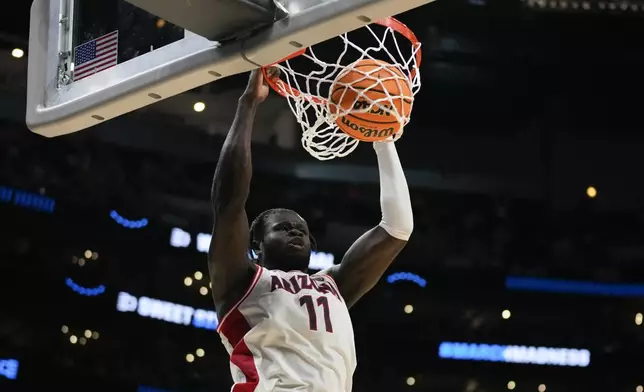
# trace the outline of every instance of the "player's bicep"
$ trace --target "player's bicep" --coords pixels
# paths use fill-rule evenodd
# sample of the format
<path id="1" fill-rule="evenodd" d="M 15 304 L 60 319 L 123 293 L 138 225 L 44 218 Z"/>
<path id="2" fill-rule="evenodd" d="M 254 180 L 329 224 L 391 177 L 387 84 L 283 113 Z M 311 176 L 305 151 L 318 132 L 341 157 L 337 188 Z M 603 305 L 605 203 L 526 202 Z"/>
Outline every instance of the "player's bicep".
<path id="1" fill-rule="evenodd" d="M 215 220 L 208 257 L 208 264 L 213 293 L 214 301 L 222 300 L 231 289 L 242 283 L 241 281 L 247 277 L 251 263 L 248 257 L 249 231 L 247 216 L 244 210 L 234 213 L 225 213 L 215 216 Z"/>

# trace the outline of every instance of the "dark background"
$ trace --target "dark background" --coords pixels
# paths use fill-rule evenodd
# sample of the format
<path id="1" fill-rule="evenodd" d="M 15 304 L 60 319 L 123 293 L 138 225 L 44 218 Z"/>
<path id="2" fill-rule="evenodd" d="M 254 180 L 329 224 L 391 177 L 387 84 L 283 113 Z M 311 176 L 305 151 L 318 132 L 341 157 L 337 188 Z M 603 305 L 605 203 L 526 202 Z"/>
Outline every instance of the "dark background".
<path id="1" fill-rule="evenodd" d="M 541 383 L 550 391 L 631 392 L 644 383 L 644 328 L 635 324 L 636 314 L 644 311 L 642 298 L 507 291 L 503 283 L 507 276 L 567 279 L 604 283 L 644 283 L 641 91 L 644 79 L 644 3 L 631 1 L 481 1 L 442 0 L 400 16 L 424 42 L 423 87 L 416 101 L 413 119 L 397 147 L 410 184 L 417 228 L 409 244 L 388 273 L 411 271 L 428 280 L 425 289 L 408 282 L 381 283 L 352 311 L 359 359 L 354 391 L 497 392 L 513 379 L 517 391 L 536 391 Z M 116 298 L 119 291 L 212 310 L 211 298 L 198 293 L 205 280 L 185 287 L 183 278 L 206 270 L 205 255 L 194 248 L 195 234 L 210 231 L 209 187 L 221 144 L 246 76 L 240 75 L 186 93 L 85 131 L 49 140 L 27 131 L 24 120 L 27 57 L 16 59 L 9 54 L 13 48 L 27 49 L 29 2 L 19 2 L 0 28 L 0 185 L 56 199 L 53 214 L 0 202 L 0 285 L 3 300 L 0 321 L 0 357 L 21 360 L 17 380 L 0 379 L 0 391 L 50 389 L 135 391 L 141 384 L 176 391 L 227 391 L 231 384 L 226 354 L 215 332 L 116 312 Z M 356 237 L 379 221 L 377 173 L 372 149 L 365 143 L 348 158 L 321 164 L 299 148 L 298 130 L 284 101 L 275 95 L 260 108 L 254 138 L 254 176 L 248 211 L 251 217 L 269 207 L 296 208 L 310 223 L 322 250 L 339 258 Z M 442 360 L 437 347 L 443 341 L 526 345 L 589 349 L 592 355 L 590 367 L 580 368 Z M 121 61 L 180 38 L 181 30 L 123 5 L 108 13 L 106 3 L 85 4 L 87 14 L 109 15 L 97 26 L 84 25 L 91 37 L 119 29 Z M 171 228 L 178 227 L 192 234 L 193 244 L 183 250 L 169 246 Z M 104 295 L 81 296 L 64 283 L 68 276 L 84 287 L 106 286 Z M 127 229 L 109 217 L 112 210 L 130 219 L 148 218 L 147 227 Z M 81 337 L 86 329 L 100 333 L 83 344 L 70 344 L 70 335 Z M 87 249 L 100 255 L 80 268 L 78 260 Z M 202 347 L 207 355 L 189 364 L 184 357 Z M 207 104 L 203 114 L 191 110 L 197 100 Z M 585 194 L 591 184 L 599 191 L 594 199 Z M 500 318 L 504 308 L 512 311 L 510 320 Z M 410 315 L 402 310 L 408 303 L 415 307 Z M 415 386 L 405 384 L 408 377 L 415 377 Z"/>

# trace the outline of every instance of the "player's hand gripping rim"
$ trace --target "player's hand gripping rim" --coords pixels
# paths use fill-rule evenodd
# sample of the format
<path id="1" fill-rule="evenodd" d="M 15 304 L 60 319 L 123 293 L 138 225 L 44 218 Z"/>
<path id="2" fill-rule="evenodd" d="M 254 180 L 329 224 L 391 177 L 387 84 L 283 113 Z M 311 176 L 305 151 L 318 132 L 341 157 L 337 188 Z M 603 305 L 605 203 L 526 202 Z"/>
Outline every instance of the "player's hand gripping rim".
<path id="1" fill-rule="evenodd" d="M 247 87 L 243 95 L 243 98 L 247 99 L 256 104 L 262 103 L 269 95 L 270 89 L 265 80 L 261 69 L 256 69 L 251 71 Z M 270 77 L 279 76 L 279 70 L 276 66 L 268 69 L 268 74 Z"/>

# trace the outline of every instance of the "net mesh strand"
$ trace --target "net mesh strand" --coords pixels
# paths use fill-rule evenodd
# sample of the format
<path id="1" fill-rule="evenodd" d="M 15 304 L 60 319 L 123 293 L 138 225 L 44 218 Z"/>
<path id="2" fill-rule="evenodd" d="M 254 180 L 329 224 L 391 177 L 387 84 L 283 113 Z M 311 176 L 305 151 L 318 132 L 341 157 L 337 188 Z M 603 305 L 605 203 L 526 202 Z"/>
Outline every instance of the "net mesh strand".
<path id="1" fill-rule="evenodd" d="M 391 140 L 397 140 L 402 134 L 404 125 L 408 123 L 414 96 L 419 92 L 421 82 L 416 55 L 420 48 L 420 44 L 410 45 L 408 49 L 403 49 L 398 39 L 407 40 L 391 28 L 376 25 L 364 27 L 375 41 L 371 46 L 363 48 L 351 41 L 348 32 L 337 37 L 343 42 L 343 49 L 335 62 L 327 62 L 319 58 L 311 46 L 300 57 L 314 63 L 314 69 L 306 73 L 298 71 L 293 67 L 293 59 L 276 65 L 280 70 L 283 83 L 278 89 L 287 96 L 289 105 L 302 128 L 302 145 L 311 155 L 320 160 L 327 160 L 347 156 L 357 147 L 360 142 L 339 129 L 336 120 L 349 113 L 366 113 L 376 109 L 384 110 L 394 116 L 401 125 L 401 129 Z M 331 93 L 339 89 L 343 91 L 337 101 L 342 102 L 349 90 L 356 92 L 355 99 L 348 110 L 332 103 L 330 99 Z M 337 81 L 351 70 L 362 75 L 351 83 L 366 81 L 372 82 L 369 86 L 358 91 L 350 84 Z M 398 86 L 398 91 L 402 92 L 404 82 L 409 85 L 412 97 L 390 94 L 382 83 L 387 81 L 394 81 Z M 381 65 L 367 72 L 352 68 L 359 60 L 381 60 Z M 408 113 L 400 113 L 394 101 L 405 99 L 409 104 Z M 386 96 L 379 99 L 368 98 L 365 94 L 374 89 L 385 92 Z M 394 65 L 406 78 L 402 78 L 394 72 L 388 70 L 388 65 Z M 354 57 L 357 51 L 358 59 L 347 65 L 347 58 Z M 379 73 L 384 70 L 387 75 L 384 79 Z M 383 29 L 384 33 L 377 34 L 376 28 Z M 355 105 L 360 99 L 361 105 Z M 369 103 L 366 107 L 362 102 Z"/>

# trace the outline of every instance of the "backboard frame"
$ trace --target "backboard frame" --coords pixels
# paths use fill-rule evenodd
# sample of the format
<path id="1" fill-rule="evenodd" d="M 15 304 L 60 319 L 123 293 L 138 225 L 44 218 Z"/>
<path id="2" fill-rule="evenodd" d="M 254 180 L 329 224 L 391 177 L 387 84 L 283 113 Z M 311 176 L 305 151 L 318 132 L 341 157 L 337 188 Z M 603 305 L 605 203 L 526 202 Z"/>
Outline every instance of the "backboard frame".
<path id="1" fill-rule="evenodd" d="M 434 0 L 334 0 L 303 10 L 251 34 L 246 38 L 222 44 L 208 40 L 188 31 L 183 39 L 116 66 L 109 70 L 69 84 L 58 85 L 61 45 L 71 45 L 62 38 L 66 28 L 59 19 L 66 7 L 73 6 L 73 0 L 34 0 L 31 11 L 26 122 L 31 131 L 47 137 L 54 137 L 82 130 L 161 100 L 214 81 L 273 63 L 302 48 L 317 44 L 341 33 L 359 28 L 376 20 L 427 4 Z"/>

